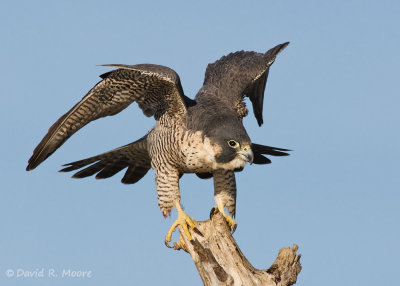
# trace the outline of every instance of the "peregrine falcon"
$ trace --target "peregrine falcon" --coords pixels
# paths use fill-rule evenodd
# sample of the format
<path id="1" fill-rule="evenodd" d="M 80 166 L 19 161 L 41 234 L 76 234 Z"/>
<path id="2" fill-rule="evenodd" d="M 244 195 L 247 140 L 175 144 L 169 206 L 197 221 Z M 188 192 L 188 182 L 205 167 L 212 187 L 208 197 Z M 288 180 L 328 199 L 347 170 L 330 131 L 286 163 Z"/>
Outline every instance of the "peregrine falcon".
<path id="1" fill-rule="evenodd" d="M 187 236 L 191 241 L 190 229 L 196 230 L 195 220 L 187 215 L 182 208 L 179 187 L 179 180 L 184 173 L 195 173 L 198 177 L 205 179 L 214 177 L 214 196 L 216 203 L 215 211 L 221 211 L 234 232 L 237 223 L 233 220 L 236 210 L 236 193 L 235 172 L 242 170 L 246 163 L 267 164 L 271 162 L 265 155 L 286 156 L 290 150 L 252 143 L 241 121 L 248 113 L 244 99 L 249 96 L 258 125 L 262 126 L 263 121 L 262 112 L 265 88 L 270 67 L 277 56 L 289 43 L 288 42 L 276 46 L 265 53 L 239 51 L 223 57 L 207 67 L 203 85 L 193 100 L 184 95 L 178 74 L 168 67 L 150 64 L 126 65 L 119 64 L 103 65 L 115 69 L 101 75 L 102 80 L 98 83 L 71 109 L 54 123 L 34 151 L 28 163 L 27 171 L 34 169 L 54 152 L 73 134 L 88 123 L 99 118 L 117 114 L 133 102 L 137 103 L 147 117 L 154 116 L 156 124 L 146 135 L 134 142 L 99 155 L 63 165 L 62 173 L 82 169 L 74 174 L 72 178 L 82 178 L 96 174 L 96 179 L 109 178 L 127 167 L 121 183 L 134 184 L 145 176 L 150 168 L 155 169 L 155 179 L 159 206 L 165 218 L 169 215 L 174 206 L 177 211 L 177 218 L 169 230 L 165 238 L 166 244 L 170 243 L 172 233 L 178 225 L 182 226 Z"/>

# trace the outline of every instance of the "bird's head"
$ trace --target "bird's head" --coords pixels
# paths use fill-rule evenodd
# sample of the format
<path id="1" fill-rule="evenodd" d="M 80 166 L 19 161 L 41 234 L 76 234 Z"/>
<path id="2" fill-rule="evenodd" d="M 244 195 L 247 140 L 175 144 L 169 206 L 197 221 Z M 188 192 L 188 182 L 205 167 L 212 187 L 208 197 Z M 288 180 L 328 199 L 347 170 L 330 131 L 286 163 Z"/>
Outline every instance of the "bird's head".
<path id="1" fill-rule="evenodd" d="M 218 164 L 233 163 L 234 169 L 239 168 L 243 168 L 246 162 L 253 163 L 253 153 L 251 147 L 251 141 L 242 123 L 236 118 L 229 117 L 227 118 L 219 118 L 221 119 L 217 124 L 213 124 L 214 128 L 209 131 L 209 137 L 212 143 L 213 144 L 218 146 L 218 152 L 215 153 L 215 159 Z"/>

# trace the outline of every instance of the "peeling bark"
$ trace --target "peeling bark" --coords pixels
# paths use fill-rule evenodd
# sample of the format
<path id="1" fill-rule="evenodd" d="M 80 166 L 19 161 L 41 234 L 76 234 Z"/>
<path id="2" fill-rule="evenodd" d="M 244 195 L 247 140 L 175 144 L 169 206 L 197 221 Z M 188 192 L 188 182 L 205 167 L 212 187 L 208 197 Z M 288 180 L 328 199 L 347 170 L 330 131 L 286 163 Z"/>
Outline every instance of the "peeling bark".
<path id="1" fill-rule="evenodd" d="M 174 249 L 182 249 L 190 254 L 195 264 L 205 286 L 230 285 L 235 286 L 239 285 L 248 286 L 254 285 L 279 286 L 286 286 L 295 284 L 299 273 L 301 269 L 300 259 L 301 255 L 296 253 L 298 246 L 295 244 L 291 247 L 280 249 L 278 256 L 269 269 L 263 270 L 259 270 L 254 268 L 243 254 L 236 243 L 224 218 L 218 211 L 210 220 L 199 222 L 196 225 L 201 234 L 191 231 L 193 240 L 189 241 L 180 227 L 179 228 L 181 237 L 180 241 L 174 244 Z"/>

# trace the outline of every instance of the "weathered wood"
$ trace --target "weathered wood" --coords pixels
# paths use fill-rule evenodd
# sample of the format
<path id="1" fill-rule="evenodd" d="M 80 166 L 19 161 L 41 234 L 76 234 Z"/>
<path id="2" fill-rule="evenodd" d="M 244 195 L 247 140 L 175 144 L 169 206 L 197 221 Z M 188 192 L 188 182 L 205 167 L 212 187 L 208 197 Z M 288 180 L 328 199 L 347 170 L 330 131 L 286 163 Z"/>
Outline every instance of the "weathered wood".
<path id="1" fill-rule="evenodd" d="M 296 284 L 297 276 L 301 270 L 300 257 L 302 255 L 296 253 L 298 246 L 294 244 L 291 248 L 283 248 L 279 251 L 278 256 L 270 268 L 265 270 L 259 270 L 254 268 L 242 253 L 237 245 L 223 216 L 218 212 L 209 220 L 197 223 L 197 227 L 201 234 L 191 231 L 193 238 L 192 242 L 188 240 L 181 228 L 179 228 L 180 234 L 180 241 L 174 244 L 174 249 L 182 249 L 190 253 L 205 286 L 235 285 L 252 286 L 250 285 L 283 286 Z"/>

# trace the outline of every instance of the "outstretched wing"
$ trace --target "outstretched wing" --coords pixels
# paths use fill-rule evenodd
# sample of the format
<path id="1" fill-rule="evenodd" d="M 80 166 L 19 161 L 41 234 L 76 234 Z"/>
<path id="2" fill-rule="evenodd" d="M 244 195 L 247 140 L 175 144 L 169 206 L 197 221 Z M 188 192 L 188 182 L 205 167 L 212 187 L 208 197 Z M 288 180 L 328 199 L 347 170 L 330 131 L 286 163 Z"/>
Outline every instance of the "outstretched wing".
<path id="1" fill-rule="evenodd" d="M 226 99 L 226 104 L 234 104 L 234 107 L 239 106 L 245 96 L 249 97 L 252 103 L 255 116 L 260 127 L 263 122 L 262 114 L 264 93 L 270 66 L 272 65 L 276 57 L 290 42 L 286 42 L 275 47 L 269 50 L 264 54 L 260 53 L 241 51 L 233 53 L 223 57 L 214 63 L 207 65 L 203 87 L 203 91 L 212 90 L 219 98 Z M 243 114 L 243 111 L 238 111 L 239 114 Z M 202 96 L 201 92 L 198 96 Z"/>
<path id="2" fill-rule="evenodd" d="M 53 124 L 46 135 L 35 149 L 32 156 L 29 160 L 26 170 L 31 170 L 35 168 L 48 157 L 78 130 L 90 122 L 99 118 L 117 114 L 133 102 L 136 101 L 146 116 L 150 116 L 154 115 L 157 120 L 164 112 L 173 117 L 181 117 L 186 115 L 186 109 L 184 101 L 184 96 L 179 77 L 175 71 L 164 66 L 145 64 L 131 66 L 127 65 L 105 65 L 119 69 L 101 75 L 103 80 L 93 87 L 83 99 Z"/>
<path id="3" fill-rule="evenodd" d="M 111 177 L 122 170 L 128 168 L 126 171 L 124 176 L 121 181 L 126 184 L 133 184 L 140 180 L 148 171 L 151 167 L 151 161 L 147 149 L 146 137 L 143 138 L 124 146 L 96 156 L 63 165 L 63 166 L 67 166 L 59 172 L 68 172 L 77 170 L 85 167 L 87 167 L 71 176 L 74 178 L 83 178 L 97 174 L 95 179 L 102 179 Z"/>

